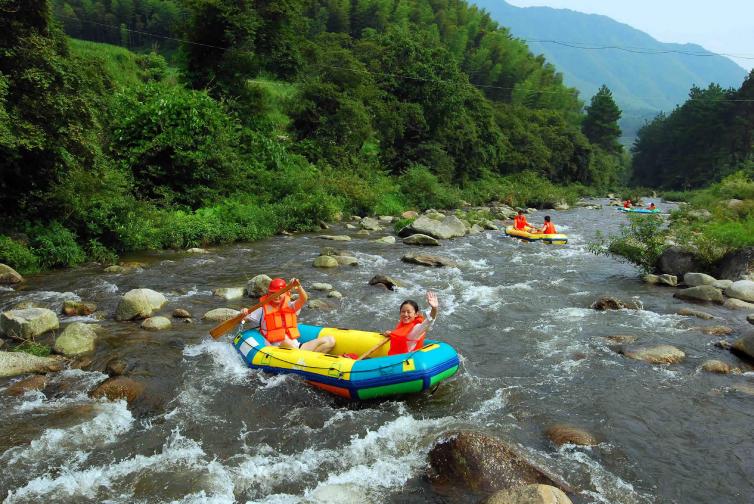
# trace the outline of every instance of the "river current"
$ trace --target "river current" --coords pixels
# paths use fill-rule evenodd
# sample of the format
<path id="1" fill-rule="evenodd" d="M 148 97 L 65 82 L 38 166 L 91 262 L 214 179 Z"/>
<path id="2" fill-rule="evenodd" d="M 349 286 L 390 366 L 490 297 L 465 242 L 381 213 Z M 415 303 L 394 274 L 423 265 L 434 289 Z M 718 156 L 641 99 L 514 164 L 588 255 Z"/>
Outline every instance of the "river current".
<path id="1" fill-rule="evenodd" d="M 123 401 L 92 400 L 86 393 L 107 376 L 99 371 L 66 370 L 51 376 L 46 390 L 12 398 L 1 391 L 17 379 L 0 379 L 0 496 L 8 503 L 45 502 L 212 502 L 309 503 L 454 502 L 458 499 L 438 492 L 425 478 L 428 451 L 441 433 L 454 429 L 475 429 L 507 440 L 580 490 L 573 503 L 754 503 L 754 398 L 731 390 L 736 383 L 754 383 L 753 375 L 716 375 L 698 370 L 703 361 L 715 358 L 743 366 L 735 357 L 713 344 L 719 337 L 703 335 L 698 326 L 728 324 L 741 336 L 748 329 L 742 314 L 711 305 L 701 308 L 723 320 L 705 321 L 674 314 L 687 303 L 672 298 L 673 289 L 642 284 L 638 269 L 610 258 L 591 255 L 586 248 L 598 229 L 614 233 L 627 217 L 606 206 L 598 210 L 581 208 L 562 212 L 548 211 L 557 227 L 571 239 L 566 247 L 521 243 L 496 230 L 444 242 L 430 249 L 370 242 L 391 230 L 362 238 L 338 224 L 322 234 L 351 234 L 353 241 L 335 244 L 318 238 L 318 233 L 278 236 L 259 242 L 213 248 L 208 255 L 169 251 L 127 258 L 145 262 L 146 267 L 122 274 L 103 273 L 101 267 L 91 266 L 30 276 L 22 288 L 0 290 L 0 307 L 4 310 L 22 301 L 37 301 L 59 311 L 65 298 L 92 301 L 109 314 L 90 369 L 102 369 L 114 356 L 128 363 L 130 376 L 147 384 L 145 399 L 132 409 Z M 396 323 L 400 301 L 412 297 L 426 310 L 425 290 L 435 290 L 440 298 L 440 315 L 429 337 L 451 343 L 461 353 L 461 371 L 431 394 L 353 404 L 310 387 L 297 377 L 269 375 L 246 368 L 227 339 L 214 342 L 207 333 L 214 323 L 199 320 L 210 308 L 250 306 L 254 300 L 225 301 L 212 295 L 213 288 L 241 286 L 256 274 L 299 278 L 306 288 L 314 282 L 328 282 L 345 296 L 340 302 L 308 288 L 311 298 L 324 298 L 332 310 L 304 309 L 299 320 L 311 324 L 384 331 Z M 147 333 L 136 323 L 111 320 L 119 297 L 132 288 L 150 288 L 164 293 L 170 302 L 159 313 L 169 316 L 174 308 L 185 308 L 194 315 L 194 325 L 174 319 L 171 330 Z M 682 349 L 687 355 L 680 365 L 656 366 L 628 359 L 612 350 L 606 335 L 635 335 L 641 344 L 666 343 Z M 598 437 L 598 446 L 552 445 L 543 432 L 555 422 L 576 425 Z M 360 265 L 326 270 L 311 267 L 322 246 L 334 246 L 352 251 Z M 455 259 L 458 268 L 430 268 L 400 262 L 402 254 L 418 250 Z M 644 309 L 597 312 L 589 305 L 602 294 L 641 301 Z M 375 274 L 388 274 L 407 285 L 394 293 L 367 284 Z M 62 324 L 89 318 L 60 316 Z M 540 224 L 544 210 L 528 218 Z"/>

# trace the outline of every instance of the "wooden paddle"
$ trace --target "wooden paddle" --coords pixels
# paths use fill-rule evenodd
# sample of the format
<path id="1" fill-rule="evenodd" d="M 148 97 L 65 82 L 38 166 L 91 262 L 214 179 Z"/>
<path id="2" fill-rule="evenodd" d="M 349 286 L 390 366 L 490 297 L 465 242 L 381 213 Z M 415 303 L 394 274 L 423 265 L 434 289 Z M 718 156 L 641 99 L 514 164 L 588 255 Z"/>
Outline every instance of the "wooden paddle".
<path id="1" fill-rule="evenodd" d="M 363 354 L 356 359 L 358 361 L 363 359 L 369 356 L 384 345 L 392 339 L 389 337 L 385 337 L 385 339 L 381 342 L 373 347 Z"/>
<path id="2" fill-rule="evenodd" d="M 225 321 L 210 330 L 210 335 L 216 340 L 237 326 L 248 314 L 245 315 L 242 313 L 231 319 Z M 295 287 L 299 285 L 297 282 L 292 282 L 289 286 L 272 294 L 268 294 L 265 300 L 249 308 L 249 314 L 280 296 L 288 292 Z"/>

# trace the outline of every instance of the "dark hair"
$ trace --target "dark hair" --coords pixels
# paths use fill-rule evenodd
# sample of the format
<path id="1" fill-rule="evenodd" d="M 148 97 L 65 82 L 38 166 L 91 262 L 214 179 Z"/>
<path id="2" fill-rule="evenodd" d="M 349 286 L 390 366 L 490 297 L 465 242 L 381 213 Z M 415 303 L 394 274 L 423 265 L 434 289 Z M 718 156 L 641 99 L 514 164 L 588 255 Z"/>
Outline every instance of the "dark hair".
<path id="1" fill-rule="evenodd" d="M 517 213 L 520 215 L 524 213 L 523 210 L 519 209 Z"/>
<path id="2" fill-rule="evenodd" d="M 545 216 L 544 219 L 546 222 L 550 222 L 551 219 L 550 216 Z"/>
<path id="3" fill-rule="evenodd" d="M 406 300 L 401 304 L 399 309 L 402 309 L 404 305 L 408 304 L 409 305 L 413 307 L 416 313 L 419 313 L 419 308 L 417 303 L 413 300 Z"/>

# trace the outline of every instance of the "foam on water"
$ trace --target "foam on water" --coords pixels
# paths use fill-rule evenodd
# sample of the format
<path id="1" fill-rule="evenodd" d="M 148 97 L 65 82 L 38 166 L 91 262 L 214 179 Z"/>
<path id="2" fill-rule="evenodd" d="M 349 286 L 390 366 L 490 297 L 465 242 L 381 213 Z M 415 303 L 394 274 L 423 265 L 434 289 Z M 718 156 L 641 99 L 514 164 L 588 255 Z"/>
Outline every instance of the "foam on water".
<path id="1" fill-rule="evenodd" d="M 209 356 L 212 361 L 212 373 L 218 383 L 224 383 L 229 381 L 234 384 L 243 384 L 249 382 L 251 371 L 243 361 L 233 346 L 222 340 L 218 341 L 209 338 L 196 345 L 189 345 L 184 348 L 183 353 L 185 357 L 194 357 Z"/>
<path id="2" fill-rule="evenodd" d="M 565 458 L 582 465 L 590 477 L 594 490 L 585 490 L 581 494 L 590 496 L 597 502 L 608 504 L 648 504 L 654 501 L 651 497 L 636 490 L 632 485 L 606 469 L 597 461 L 590 457 L 588 453 L 580 449 L 574 449 L 564 444 L 559 453 Z"/>

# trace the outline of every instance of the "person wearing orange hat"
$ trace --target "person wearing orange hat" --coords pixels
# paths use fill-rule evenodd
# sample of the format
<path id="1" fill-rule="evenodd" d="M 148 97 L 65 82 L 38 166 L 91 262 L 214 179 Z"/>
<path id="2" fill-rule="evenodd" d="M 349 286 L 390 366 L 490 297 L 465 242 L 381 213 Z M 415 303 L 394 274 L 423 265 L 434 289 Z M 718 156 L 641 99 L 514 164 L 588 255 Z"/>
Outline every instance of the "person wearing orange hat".
<path id="1" fill-rule="evenodd" d="M 329 336 L 321 337 L 302 344 L 298 340 L 300 335 L 297 323 L 297 315 L 308 299 L 308 295 L 302 286 L 298 279 L 292 279 L 291 283 L 297 289 L 299 296 L 296 301 L 292 301 L 287 293 L 269 300 L 265 305 L 250 313 L 246 307 L 240 312 L 245 315 L 244 322 L 250 322 L 252 326 L 256 326 L 269 345 L 327 353 L 335 346 L 335 339 Z M 270 295 L 286 288 L 286 281 L 281 278 L 275 278 L 270 282 L 267 295 L 261 297 L 259 301 L 264 302 Z"/>

